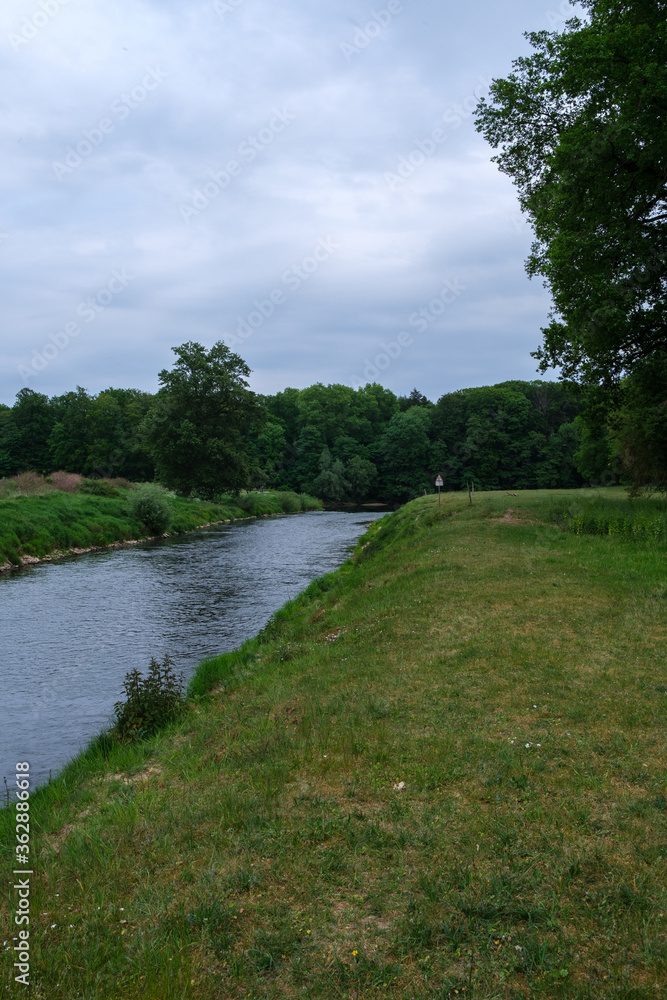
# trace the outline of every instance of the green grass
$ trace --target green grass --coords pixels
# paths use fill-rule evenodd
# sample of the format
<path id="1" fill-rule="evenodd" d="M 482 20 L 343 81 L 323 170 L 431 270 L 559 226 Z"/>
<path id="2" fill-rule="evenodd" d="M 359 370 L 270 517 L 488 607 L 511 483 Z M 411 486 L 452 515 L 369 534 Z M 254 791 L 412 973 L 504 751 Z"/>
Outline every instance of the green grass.
<path id="1" fill-rule="evenodd" d="M 50 553 L 108 545 L 120 541 L 144 538 L 148 533 L 146 527 L 126 512 L 128 490 L 118 489 L 114 498 L 77 493 L 67 493 L 54 490 L 38 495 L 0 499 L 0 563 L 22 564 L 22 557 L 42 558 Z M 173 509 L 173 518 L 168 530 L 170 534 L 185 533 L 207 523 L 247 517 L 321 508 L 320 502 L 304 495 L 290 494 L 245 494 L 238 497 L 224 498 L 221 504 L 172 496 L 170 502 Z"/>
<path id="2" fill-rule="evenodd" d="M 191 710 L 179 724 L 136 747 L 101 739 L 33 799 L 33 995 L 53 1000 L 267 998 L 423 998 L 636 1000 L 667 995 L 667 868 L 665 612 L 667 605 L 664 540 L 635 534 L 587 535 L 559 527 L 559 511 L 594 500 L 593 490 L 476 494 L 472 508 L 461 494 L 419 500 L 374 524 L 344 568 L 314 583 L 239 650 L 205 662 L 190 687 Z M 625 515 L 627 501 L 619 491 L 599 491 L 600 503 Z M 6 887 L 1 902 L 7 927 L 14 894 Z M 11 865 L 12 835 L 7 812 L 5 864 Z M 4 968 L 2 986 L 11 985 L 11 968 Z"/>

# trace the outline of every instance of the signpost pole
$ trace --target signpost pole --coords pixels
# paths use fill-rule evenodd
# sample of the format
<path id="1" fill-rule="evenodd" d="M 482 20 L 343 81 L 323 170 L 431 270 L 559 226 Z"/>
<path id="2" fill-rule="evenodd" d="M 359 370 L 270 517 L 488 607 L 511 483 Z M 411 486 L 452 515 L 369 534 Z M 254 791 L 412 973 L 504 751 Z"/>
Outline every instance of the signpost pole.
<path id="1" fill-rule="evenodd" d="M 443 485 L 443 481 L 442 476 L 438 475 L 435 481 L 436 486 L 438 491 L 438 505 L 441 506 L 441 488 Z"/>

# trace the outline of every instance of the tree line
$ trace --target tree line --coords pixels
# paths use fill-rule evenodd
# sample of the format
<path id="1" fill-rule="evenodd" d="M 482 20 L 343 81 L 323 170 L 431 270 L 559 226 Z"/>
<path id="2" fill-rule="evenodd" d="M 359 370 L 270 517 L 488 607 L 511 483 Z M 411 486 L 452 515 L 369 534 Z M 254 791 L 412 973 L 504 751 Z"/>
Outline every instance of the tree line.
<path id="1" fill-rule="evenodd" d="M 286 389 L 273 395 L 255 395 L 247 386 L 249 371 L 241 358 L 220 342 L 209 349 L 190 342 L 177 348 L 174 368 L 159 373 L 161 387 L 155 395 L 133 389 L 107 389 L 94 396 L 82 388 L 52 398 L 28 388 L 21 389 L 13 407 L 0 406 L 0 476 L 9 477 L 27 469 L 44 474 L 60 469 L 94 478 L 123 477 L 133 481 L 157 480 L 181 493 L 209 499 L 231 490 L 264 487 L 310 493 L 332 502 L 403 501 L 432 489 L 436 474 L 442 474 L 446 490 L 462 489 L 470 482 L 480 489 L 579 487 L 587 481 L 587 459 L 598 481 L 616 481 L 617 475 L 604 457 L 608 442 L 587 438 L 582 415 L 586 404 L 584 392 L 574 383 L 512 381 L 446 393 L 434 404 L 416 389 L 402 397 L 376 383 L 355 389 L 338 384 Z"/>

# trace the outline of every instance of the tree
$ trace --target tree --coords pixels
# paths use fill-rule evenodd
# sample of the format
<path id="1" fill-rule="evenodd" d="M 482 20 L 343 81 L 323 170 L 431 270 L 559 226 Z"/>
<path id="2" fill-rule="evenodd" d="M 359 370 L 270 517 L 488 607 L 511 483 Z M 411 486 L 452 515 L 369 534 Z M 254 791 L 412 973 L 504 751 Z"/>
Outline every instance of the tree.
<path id="1" fill-rule="evenodd" d="M 497 385 L 461 390 L 444 395 L 432 410 L 431 434 L 434 441 L 435 466 L 443 477 L 446 489 L 459 489 L 471 480 L 487 489 L 576 487 L 583 481 L 575 468 L 574 456 L 579 443 L 579 433 L 573 422 L 583 408 L 582 393 L 579 387 L 570 383 L 529 382 L 514 380 Z"/>
<path id="2" fill-rule="evenodd" d="M 246 383 L 250 370 L 241 357 L 233 352 L 222 342 L 216 342 L 209 352 L 197 342 L 188 342 L 173 349 L 177 359 L 172 370 L 163 369 L 158 376 L 161 387 L 145 422 L 145 433 L 155 461 L 157 477 L 166 485 L 187 495 L 194 494 L 211 499 L 225 491 L 237 491 L 247 486 L 250 472 L 248 428 L 263 423 L 264 412 Z"/>
<path id="3" fill-rule="evenodd" d="M 407 411 L 394 414 L 385 432 L 379 440 L 377 449 L 382 478 L 382 489 L 384 494 L 403 502 L 407 501 L 431 486 L 432 452 L 428 434 L 430 426 L 429 410 L 419 406 L 413 406 Z"/>
<path id="4" fill-rule="evenodd" d="M 611 415 L 612 447 L 616 445 L 622 458 L 624 468 L 635 490 L 641 487 L 655 488 L 667 494 L 667 352 L 659 361 L 655 358 L 638 364 L 624 386 L 623 403 L 619 411 Z"/>
<path id="5" fill-rule="evenodd" d="M 99 393 L 91 405 L 90 424 L 91 444 L 89 448 L 86 464 L 86 473 L 98 476 L 122 476 L 132 480 L 152 480 L 154 473 L 153 462 L 144 439 L 140 432 L 141 423 L 153 403 L 153 398 L 150 394 L 134 389 L 118 389 L 110 388 Z"/>
<path id="6" fill-rule="evenodd" d="M 320 473 L 313 481 L 312 488 L 315 495 L 323 499 L 335 502 L 340 502 L 344 500 L 349 490 L 349 484 L 345 478 L 345 472 L 343 462 L 339 459 L 333 459 L 329 449 L 325 446 L 320 457 L 319 463 Z"/>
<path id="7" fill-rule="evenodd" d="M 5 404 L 0 404 L 0 477 L 11 475 L 14 470 L 13 450 L 14 428 L 12 418 L 12 409 Z"/>
<path id="8" fill-rule="evenodd" d="M 349 493 L 356 502 L 360 503 L 368 499 L 372 496 L 377 483 L 377 469 L 375 464 L 357 454 L 352 457 L 345 468 L 345 475 L 349 485 Z"/>
<path id="9" fill-rule="evenodd" d="M 271 484 L 275 484 L 276 472 L 281 464 L 286 445 L 286 440 L 284 430 L 281 424 L 276 421 L 268 420 L 257 435 L 254 447 L 257 465 Z"/>
<path id="10" fill-rule="evenodd" d="M 93 442 L 91 420 L 91 413 L 94 401 L 84 388 L 77 386 L 76 391 L 70 391 L 60 396 L 52 398 L 51 403 L 55 422 L 48 441 L 53 464 L 55 468 L 74 473 L 87 473 L 88 458 Z"/>
<path id="11" fill-rule="evenodd" d="M 405 411 L 413 406 L 433 407 L 433 405 L 430 400 L 415 387 L 407 397 L 399 397 L 398 402 L 401 411 Z"/>
<path id="12" fill-rule="evenodd" d="M 666 0 L 580 0 L 589 17 L 585 22 L 573 17 L 560 34 L 543 31 L 526 34 L 536 53 L 513 62 L 515 72 L 492 83 L 489 103 L 482 98 L 477 110 L 477 128 L 500 153 L 493 159 L 518 187 L 521 206 L 534 227 L 535 239 L 527 265 L 528 274 L 544 276 L 555 306 L 540 349 L 535 352 L 542 370 L 560 366 L 563 376 L 600 386 L 613 386 L 638 363 L 663 356 L 667 348 L 667 8 Z"/>
<path id="13" fill-rule="evenodd" d="M 46 395 L 34 391 L 29 388 L 23 388 L 18 392 L 7 431 L 9 458 L 12 473 L 27 471 L 42 473 L 50 471 L 51 456 L 47 442 L 53 426 L 54 420 L 53 410 Z"/>

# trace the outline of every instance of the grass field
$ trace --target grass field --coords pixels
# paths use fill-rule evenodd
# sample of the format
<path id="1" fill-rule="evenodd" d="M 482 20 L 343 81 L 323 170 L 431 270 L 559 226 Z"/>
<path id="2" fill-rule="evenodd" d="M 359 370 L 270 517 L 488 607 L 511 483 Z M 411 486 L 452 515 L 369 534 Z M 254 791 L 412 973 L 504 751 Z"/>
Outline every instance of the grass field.
<path id="1" fill-rule="evenodd" d="M 103 739 L 32 800 L 33 857 L 31 938 L 33 996 L 53 1000 L 268 998 L 423 998 L 635 1000 L 667 996 L 667 702 L 664 508 L 656 501 L 632 501 L 615 490 L 476 494 L 472 508 L 461 494 L 424 498 L 375 523 L 342 569 L 316 582 L 239 651 L 203 663 L 191 686 L 192 707 L 182 722 L 142 745 L 125 747 Z M 2 815 L 5 866 L 14 866 L 10 810 Z M 2 899 L 3 924 L 11 927 L 14 890 L 5 888 Z M 20 995 L 9 962 L 2 971 L 4 995 Z M 609 530 L 622 517 L 642 530 Z"/>

